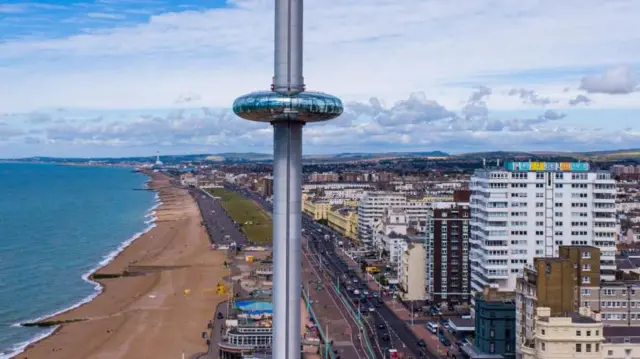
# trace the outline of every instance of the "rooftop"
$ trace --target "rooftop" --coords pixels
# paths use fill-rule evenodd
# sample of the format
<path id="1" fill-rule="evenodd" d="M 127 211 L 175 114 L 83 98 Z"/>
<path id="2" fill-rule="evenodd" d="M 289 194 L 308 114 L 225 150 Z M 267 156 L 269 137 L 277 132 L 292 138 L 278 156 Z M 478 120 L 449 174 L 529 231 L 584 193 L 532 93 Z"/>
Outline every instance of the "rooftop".
<path id="1" fill-rule="evenodd" d="M 571 313 L 565 313 L 557 315 L 552 315 L 551 318 L 570 318 L 572 323 L 579 324 L 595 324 L 599 322 L 593 318 L 588 316 L 584 316 L 574 312 Z M 539 317 L 538 320 L 545 322 L 549 322 L 549 317 Z"/>
<path id="2" fill-rule="evenodd" d="M 605 341 L 609 343 L 640 343 L 640 327 L 633 327 L 611 326 L 605 326 L 603 329 L 603 336 L 605 337 Z"/>

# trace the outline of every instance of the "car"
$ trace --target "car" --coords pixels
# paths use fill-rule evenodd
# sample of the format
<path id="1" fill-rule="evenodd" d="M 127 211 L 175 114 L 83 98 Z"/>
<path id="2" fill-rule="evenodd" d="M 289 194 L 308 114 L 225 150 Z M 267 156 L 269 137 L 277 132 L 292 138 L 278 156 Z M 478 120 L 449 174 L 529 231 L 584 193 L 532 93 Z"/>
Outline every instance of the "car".
<path id="1" fill-rule="evenodd" d="M 369 312 L 375 312 L 376 309 L 373 307 L 369 307 Z"/>
<path id="2" fill-rule="evenodd" d="M 220 320 L 224 318 L 223 314 L 220 312 L 218 312 L 217 316 L 217 320 L 218 319 Z"/>
<path id="3" fill-rule="evenodd" d="M 382 330 L 386 328 L 385 324 L 382 323 L 378 325 L 378 329 Z"/>
<path id="4" fill-rule="evenodd" d="M 363 290 L 363 294 L 365 295 L 369 295 L 369 292 L 367 290 Z"/>
<path id="5" fill-rule="evenodd" d="M 439 338 L 440 342 L 446 347 L 449 347 L 451 344 L 449 340 L 443 335 L 440 335 Z"/>
<path id="6" fill-rule="evenodd" d="M 422 348 L 426 348 L 426 343 L 424 339 L 419 339 L 417 343 L 418 346 Z"/>

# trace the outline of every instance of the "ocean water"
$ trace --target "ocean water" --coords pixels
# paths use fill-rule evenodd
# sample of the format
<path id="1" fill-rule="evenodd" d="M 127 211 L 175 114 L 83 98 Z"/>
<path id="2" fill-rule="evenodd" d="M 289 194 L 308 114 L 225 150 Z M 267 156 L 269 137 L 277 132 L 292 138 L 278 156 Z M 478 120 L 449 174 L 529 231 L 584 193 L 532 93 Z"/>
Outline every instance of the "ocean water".
<path id="1" fill-rule="evenodd" d="M 92 299 L 101 289 L 96 283 L 86 280 L 89 273 L 105 264 L 135 238 L 153 226 L 153 209 L 159 204 L 155 192 L 142 190 L 149 178 L 124 168 L 60 166 L 40 164 L 0 164 L 0 359 L 9 358 L 19 352 L 31 341 L 49 334 L 53 329 L 20 327 L 19 323 L 49 316 Z"/>

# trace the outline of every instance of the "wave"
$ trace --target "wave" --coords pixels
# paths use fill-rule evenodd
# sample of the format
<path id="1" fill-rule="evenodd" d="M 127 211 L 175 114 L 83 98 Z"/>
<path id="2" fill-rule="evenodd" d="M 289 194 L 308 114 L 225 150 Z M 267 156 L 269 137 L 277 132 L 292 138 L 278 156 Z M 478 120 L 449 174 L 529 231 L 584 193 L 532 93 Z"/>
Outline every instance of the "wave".
<path id="1" fill-rule="evenodd" d="M 101 284 L 90 279 L 91 275 L 111 262 L 123 251 L 137 239 L 157 226 L 157 222 L 156 209 L 163 204 L 158 193 L 155 193 L 155 203 L 146 213 L 145 218 L 151 218 L 143 222 L 148 225 L 143 231 L 137 233 L 122 243 L 114 250 L 102 257 L 101 261 L 91 269 L 80 276 L 86 282 L 94 285 L 94 292 L 90 295 L 70 306 L 61 310 L 32 319 L 12 324 L 13 327 L 21 327 L 25 323 L 38 322 L 77 308 L 91 301 L 103 292 L 104 288 Z M 40 333 L 32 338 L 23 342 L 17 344 L 11 349 L 9 353 L 0 353 L 0 359 L 10 359 L 24 352 L 28 346 L 45 338 L 52 334 L 59 326 L 48 328 L 45 333 Z"/>
<path id="2" fill-rule="evenodd" d="M 16 356 L 23 352 L 26 348 L 28 346 L 31 344 L 46 338 L 54 332 L 59 326 L 55 326 L 46 329 L 45 332 L 41 333 L 30 339 L 16 344 L 14 346 L 9 353 L 0 353 L 0 359 L 9 359 Z"/>

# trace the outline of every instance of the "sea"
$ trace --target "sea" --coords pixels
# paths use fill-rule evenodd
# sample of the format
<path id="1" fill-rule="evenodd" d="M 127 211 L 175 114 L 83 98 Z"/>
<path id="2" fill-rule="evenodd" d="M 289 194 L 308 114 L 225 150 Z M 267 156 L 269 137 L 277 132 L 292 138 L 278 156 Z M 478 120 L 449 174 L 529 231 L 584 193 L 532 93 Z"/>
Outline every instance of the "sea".
<path id="1" fill-rule="evenodd" d="M 87 279 L 89 274 L 106 264 L 135 239 L 154 226 L 155 210 L 160 203 L 156 192 L 145 190 L 149 177 L 126 168 L 66 166 L 46 164 L 30 164 L 0 163 L 0 359 L 10 358 L 21 352 L 29 343 L 49 335 L 55 328 L 22 327 L 21 323 L 42 319 L 80 305 L 94 298 L 101 290 L 101 286 Z"/>

